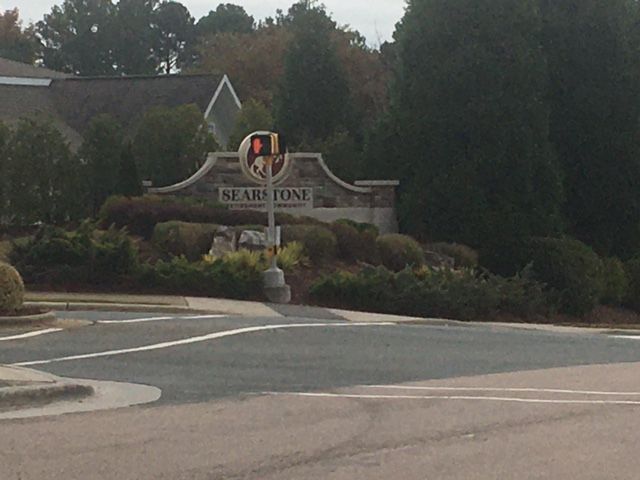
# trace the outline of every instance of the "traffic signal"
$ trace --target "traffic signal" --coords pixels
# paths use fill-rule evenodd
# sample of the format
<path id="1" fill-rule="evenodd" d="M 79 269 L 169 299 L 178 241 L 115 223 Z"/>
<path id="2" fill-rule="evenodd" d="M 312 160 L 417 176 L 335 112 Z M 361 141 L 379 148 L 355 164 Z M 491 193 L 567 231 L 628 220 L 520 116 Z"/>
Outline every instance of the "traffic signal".
<path id="1" fill-rule="evenodd" d="M 270 156 L 284 154 L 286 151 L 286 147 L 283 136 L 273 133 L 271 134 L 257 134 L 251 136 L 250 152 L 256 156 Z"/>

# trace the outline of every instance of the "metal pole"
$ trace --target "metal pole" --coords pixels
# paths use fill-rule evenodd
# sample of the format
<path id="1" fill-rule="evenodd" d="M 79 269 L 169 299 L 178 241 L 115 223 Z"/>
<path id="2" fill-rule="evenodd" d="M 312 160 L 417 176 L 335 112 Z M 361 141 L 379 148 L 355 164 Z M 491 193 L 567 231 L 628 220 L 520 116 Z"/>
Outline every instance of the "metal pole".
<path id="1" fill-rule="evenodd" d="M 273 269 L 277 268 L 276 241 L 275 209 L 275 198 L 273 180 L 273 167 L 274 157 L 270 156 L 267 161 L 267 202 L 268 224 L 268 234 L 269 232 L 268 246 L 273 249 L 273 255 L 271 261 L 271 268 Z"/>

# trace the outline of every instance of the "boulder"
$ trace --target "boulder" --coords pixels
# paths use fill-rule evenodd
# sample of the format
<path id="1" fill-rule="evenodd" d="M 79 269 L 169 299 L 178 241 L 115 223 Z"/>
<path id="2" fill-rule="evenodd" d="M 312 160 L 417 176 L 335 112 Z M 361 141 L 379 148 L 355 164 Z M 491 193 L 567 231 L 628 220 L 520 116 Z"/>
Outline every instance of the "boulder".
<path id="1" fill-rule="evenodd" d="M 215 257 L 220 257 L 226 254 L 237 250 L 237 238 L 236 233 L 233 228 L 225 226 L 219 226 L 215 233 L 212 246 L 209 252 L 209 254 Z"/>

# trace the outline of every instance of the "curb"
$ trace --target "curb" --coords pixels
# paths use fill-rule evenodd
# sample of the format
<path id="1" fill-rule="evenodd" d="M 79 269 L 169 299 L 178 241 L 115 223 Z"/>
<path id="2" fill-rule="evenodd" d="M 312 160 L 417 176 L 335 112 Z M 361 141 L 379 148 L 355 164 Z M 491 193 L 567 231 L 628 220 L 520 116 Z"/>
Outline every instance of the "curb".
<path id="1" fill-rule="evenodd" d="M 25 306 L 33 307 L 37 307 L 61 311 L 102 311 L 125 312 L 156 313 L 172 313 L 176 314 L 203 313 L 223 313 L 206 310 L 186 307 L 146 304 L 131 304 L 109 303 L 94 303 L 72 302 L 25 302 Z"/>
<path id="2" fill-rule="evenodd" d="M 9 317 L 0 316 L 0 326 L 10 326 L 29 325 L 41 323 L 45 323 L 50 322 L 56 320 L 55 314 L 50 311 L 44 313 L 29 315 Z"/>
<path id="3" fill-rule="evenodd" d="M 9 387 L 0 388 L 0 409 L 39 405 L 50 403 L 61 400 L 81 399 L 95 394 L 93 386 L 71 383 L 54 383 L 56 384 L 33 385 Z"/>

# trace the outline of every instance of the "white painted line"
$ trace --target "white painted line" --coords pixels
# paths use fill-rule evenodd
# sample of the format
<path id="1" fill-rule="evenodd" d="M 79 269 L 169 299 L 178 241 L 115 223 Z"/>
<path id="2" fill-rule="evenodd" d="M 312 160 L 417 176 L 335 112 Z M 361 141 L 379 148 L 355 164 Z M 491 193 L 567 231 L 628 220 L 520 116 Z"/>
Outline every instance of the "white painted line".
<path id="1" fill-rule="evenodd" d="M 535 393 L 554 393 L 578 395 L 611 396 L 640 396 L 640 392 L 616 392 L 594 391 L 571 390 L 561 389 L 535 388 L 506 388 L 484 387 L 450 387 L 428 386 L 413 386 L 391 385 L 361 385 L 360 388 L 377 389 L 402 390 L 442 391 L 473 391 L 496 392 L 505 392 L 522 393 L 526 392 Z"/>
<path id="2" fill-rule="evenodd" d="M 389 323 L 364 323 L 360 324 L 344 323 L 303 323 L 301 324 L 290 324 L 257 326 L 217 332 L 205 335 L 178 340 L 125 349 L 114 350 L 49 359 L 16 363 L 11 366 L 30 366 L 39 365 L 69 361 L 113 356 L 125 354 L 157 350 L 173 347 L 203 342 L 221 338 L 257 332 L 299 328 L 308 328 L 327 327 L 331 328 L 340 327 L 348 327 L 355 328 L 367 326 L 392 326 L 395 324 Z"/>
<path id="3" fill-rule="evenodd" d="M 64 330 L 61 328 L 52 328 L 46 329 L 41 330 L 33 331 L 27 333 L 4 337 L 0 337 L 0 341 L 8 341 L 17 340 L 34 337 L 47 334 L 52 333 L 58 332 Z"/>
<path id="4" fill-rule="evenodd" d="M 624 400 L 573 400 L 531 399 L 512 397 L 461 396 L 434 396 L 400 395 L 374 395 L 352 394 L 314 393 L 299 393 L 263 392 L 262 395 L 303 397 L 320 398 L 353 399 L 392 400 L 455 400 L 478 401 L 510 402 L 519 403 L 548 404 L 585 405 L 636 405 L 640 406 L 640 401 Z"/>
<path id="5" fill-rule="evenodd" d="M 640 336 L 638 335 L 632 336 L 634 335 L 611 335 L 610 338 L 620 339 L 624 339 L 639 340 L 640 342 Z"/>
<path id="6" fill-rule="evenodd" d="M 171 320 L 205 319 L 228 318 L 228 315 L 196 315 L 194 316 L 171 316 L 157 317 L 141 318 L 118 320 L 104 320 L 98 321 L 95 323 L 102 324 L 130 324 L 152 322 Z"/>

